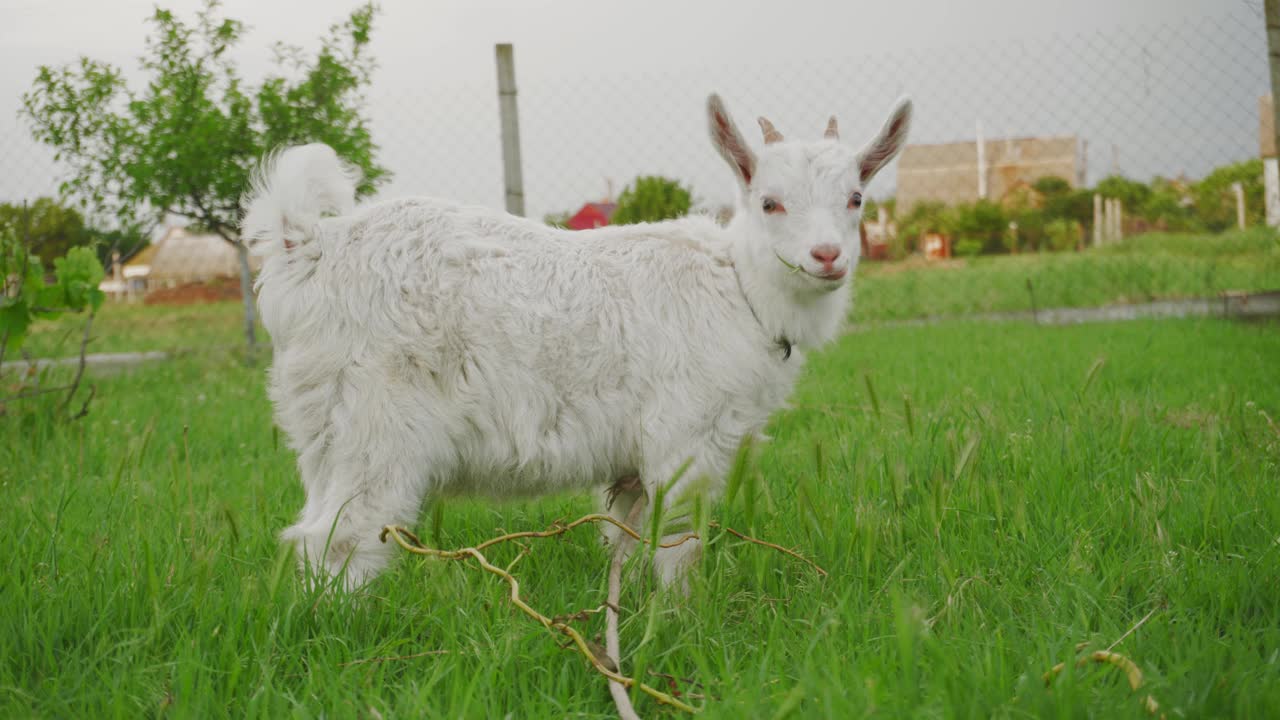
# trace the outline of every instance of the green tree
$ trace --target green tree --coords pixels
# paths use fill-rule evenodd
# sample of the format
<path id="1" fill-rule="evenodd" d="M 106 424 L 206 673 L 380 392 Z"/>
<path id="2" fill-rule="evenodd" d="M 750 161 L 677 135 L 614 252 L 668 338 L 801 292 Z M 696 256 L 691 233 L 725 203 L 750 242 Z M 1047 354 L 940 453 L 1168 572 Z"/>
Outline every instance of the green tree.
<path id="1" fill-rule="evenodd" d="M 40 68 L 31 90 L 23 95 L 23 109 L 38 140 L 53 147 L 72 172 L 62 189 L 96 212 L 114 216 L 126 227 L 144 216 L 159 222 L 167 213 L 183 217 L 232 243 L 239 251 L 246 337 L 251 354 L 254 346 L 252 285 L 246 246 L 238 239 L 239 199 L 249 187 L 250 173 L 265 151 L 281 145 L 317 141 L 331 145 L 338 154 L 364 171 L 359 193 L 370 193 L 387 172 L 373 161 L 376 150 L 364 118 L 362 90 L 368 83 L 374 63 L 367 51 L 375 10 L 373 3 L 360 6 L 343 22 L 333 25 L 316 55 L 308 58 L 298 49 L 277 44 L 277 73 L 253 89 L 241 79 L 230 51 L 240 40 L 246 28 L 240 21 L 219 17 L 219 0 L 206 0 L 194 24 L 186 24 L 169 11 L 157 8 L 150 19 L 152 29 L 141 64 L 147 80 L 141 89 L 129 88 L 118 68 L 83 56 L 76 65 Z"/>
<path id="2" fill-rule="evenodd" d="M 110 270 L 114 254 L 118 253 L 122 262 L 126 260 L 149 244 L 149 240 L 143 233 L 142 229 L 137 227 L 125 227 L 106 230 L 94 227 L 90 227 L 87 231 L 90 237 L 90 243 L 95 249 L 100 262 Z"/>
<path id="3" fill-rule="evenodd" d="M 1031 186 L 1043 197 L 1047 200 L 1052 197 L 1064 196 L 1070 194 L 1072 190 L 1070 183 L 1065 179 L 1058 176 L 1050 175 L 1036 179 Z"/>
<path id="4" fill-rule="evenodd" d="M 616 209 L 609 223 L 617 225 L 652 222 L 681 217 L 688 213 L 692 205 L 692 193 L 677 181 L 658 176 L 641 176 L 625 188 L 618 199 Z"/>
<path id="5" fill-rule="evenodd" d="M 1095 187 L 1095 192 L 1106 198 L 1118 198 L 1122 202 L 1125 213 L 1136 213 L 1144 204 L 1152 192 L 1146 184 L 1117 175 L 1112 175 L 1100 181 Z"/>
<path id="6" fill-rule="evenodd" d="M 1217 168 L 1193 187 L 1193 193 L 1197 214 L 1208 230 L 1217 232 L 1234 227 L 1236 223 L 1236 200 L 1232 185 L 1239 181 L 1244 187 L 1246 210 L 1246 222 L 1251 225 L 1262 224 L 1265 215 L 1263 177 L 1263 166 L 1261 158 L 1246 161 Z"/>
<path id="7" fill-rule="evenodd" d="M 1149 222 L 1155 229 L 1174 231 L 1193 231 L 1201 229 L 1201 224 L 1195 216 L 1193 200 L 1174 182 L 1164 178 L 1156 177 L 1150 184 L 1150 194 L 1138 212 L 1141 217 Z"/>
<path id="8" fill-rule="evenodd" d="M 1043 200 L 1040 208 L 1046 221 L 1065 220 L 1086 224 L 1091 223 L 1093 206 L 1093 191 L 1085 189 L 1073 189 L 1066 179 L 1056 176 L 1046 176 L 1036 180 L 1032 187 L 1040 194 Z"/>
<path id="9" fill-rule="evenodd" d="M 54 259 L 64 256 L 70 248 L 88 244 L 92 238 L 92 232 L 86 227 L 82 215 L 73 208 L 64 206 L 52 198 L 42 197 L 27 205 L 4 203 L 0 204 L 0 226 L 6 225 L 25 234 L 30 244 L 30 250 L 47 266 L 52 265 Z"/>

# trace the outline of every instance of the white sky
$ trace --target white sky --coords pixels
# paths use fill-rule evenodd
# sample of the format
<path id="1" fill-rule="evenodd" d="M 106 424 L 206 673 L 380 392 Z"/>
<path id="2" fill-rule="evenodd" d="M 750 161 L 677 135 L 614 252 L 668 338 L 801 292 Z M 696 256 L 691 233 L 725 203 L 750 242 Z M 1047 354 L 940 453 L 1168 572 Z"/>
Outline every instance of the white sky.
<path id="1" fill-rule="evenodd" d="M 528 187 L 532 215 L 568 205 L 585 193 L 602 193 L 605 171 L 622 185 L 654 145 L 653 158 L 661 158 L 662 140 L 646 134 L 678 115 L 680 127 L 701 128 L 700 106 L 681 93 L 705 95 L 719 78 L 743 90 L 726 97 L 745 131 L 755 113 L 787 116 L 787 107 L 755 108 L 763 99 L 818 80 L 770 75 L 772 68 L 824 67 L 820 82 L 859 87 L 858 58 L 881 58 L 903 53 L 922 57 L 939 48 L 1031 45 L 1049 38 L 1106 32 L 1116 39 L 1168 24 L 1194 28 L 1198 18 L 1255 15 L 1261 34 L 1261 0 L 902 0 L 897 2 L 693 0 L 515 2 L 383 0 L 371 47 L 379 65 L 370 94 L 375 133 L 397 178 L 388 191 L 448 193 L 452 186 L 465 199 L 496 204 L 501 198 L 490 168 L 497 155 L 493 44 L 506 41 L 515 44 L 522 119 L 535 124 L 524 134 L 527 182 L 541 179 L 543 189 Z M 63 64 L 85 54 L 135 73 L 153 3 L 140 0 L 0 0 L 0 39 L 0 200 L 50 190 L 48 152 L 32 143 L 16 112 L 39 64 Z M 276 39 L 314 49 L 317 37 L 354 7 L 352 0 L 227 0 L 223 13 L 246 22 L 252 30 L 237 50 L 244 76 L 255 79 L 270 70 L 268 48 Z M 630 77 L 653 94 L 642 101 L 663 117 L 625 117 L 600 140 L 587 137 L 600 128 L 576 123 L 597 102 L 621 112 L 630 100 L 624 87 L 596 93 L 590 85 Z M 604 170 L 576 158 L 577 145 L 627 146 L 632 160 Z M 841 125 L 869 132 L 888 105 L 876 92 L 874 98 Z M 704 195 L 715 199 L 729 177 L 690 169 Z M 1255 67 L 1240 83 L 1240 103 L 1265 92 Z M 671 149 L 672 154 L 702 153 L 697 162 L 713 158 L 704 139 Z M 196 0 L 162 0 L 161 4 L 190 19 L 200 4 Z M 803 132 L 817 133 L 826 115 L 805 109 Z M 750 68 L 759 69 L 762 88 L 751 88 Z M 884 95 L 912 89 L 900 78 Z M 934 139 L 946 139 L 941 120 L 933 126 Z M 453 167 L 425 169 L 428 162 L 444 163 L 452 159 Z M 1039 132 L 1023 123 L 1013 130 Z M 731 76 L 734 68 L 745 68 L 743 77 Z M 832 108 L 849 113 L 847 101 Z M 832 90 L 817 87 L 810 94 L 821 95 Z"/>

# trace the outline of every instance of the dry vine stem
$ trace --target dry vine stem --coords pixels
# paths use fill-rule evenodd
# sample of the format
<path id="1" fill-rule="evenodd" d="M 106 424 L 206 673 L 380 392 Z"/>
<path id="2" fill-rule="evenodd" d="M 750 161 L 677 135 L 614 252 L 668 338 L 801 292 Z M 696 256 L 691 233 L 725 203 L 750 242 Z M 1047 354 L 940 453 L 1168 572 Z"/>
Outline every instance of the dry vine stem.
<path id="1" fill-rule="evenodd" d="M 563 623 L 556 622 L 529 606 L 520 596 L 518 580 L 505 570 L 491 564 L 478 549 L 470 547 L 452 551 L 437 550 L 425 547 L 411 531 L 399 526 L 385 526 L 381 538 L 384 542 L 388 534 L 405 550 L 415 554 L 446 559 L 474 558 L 484 570 L 503 578 L 510 587 L 510 599 L 518 608 L 548 629 L 560 632 L 570 637 L 577 648 L 600 674 L 628 688 L 634 686 L 661 703 L 670 705 L 690 713 L 695 713 L 696 709 L 674 697 L 636 680 L 622 675 L 605 667 L 588 647 L 584 638 L 573 628 Z M 502 540 L 517 537 L 548 536 L 528 533 L 516 533 L 480 545 L 484 547 Z M 630 535 L 639 538 L 638 533 L 606 516 L 598 516 L 602 519 L 613 522 Z M 588 520 L 584 518 L 558 531 L 546 531 L 550 534 L 559 534 Z"/>
<path id="2" fill-rule="evenodd" d="M 645 544 L 650 542 L 628 525 L 604 514 L 589 514 L 567 524 L 557 521 L 547 530 L 510 533 L 488 540 L 476 546 L 452 550 L 439 550 L 426 547 L 414 533 L 402 526 L 388 525 L 383 528 L 380 539 L 384 543 L 389 535 L 403 549 L 414 554 L 452 560 L 474 558 L 483 569 L 504 579 L 510 587 L 510 600 L 522 611 L 548 629 L 567 635 L 595 670 L 611 681 L 611 690 L 620 712 L 626 717 L 624 708 L 630 710 L 629 699 L 621 692 L 621 700 L 612 683 L 623 688 L 635 687 L 658 701 L 691 713 L 698 712 L 695 708 L 636 679 L 627 677 L 606 667 L 591 650 L 582 635 L 567 624 L 543 615 L 524 602 L 520 595 L 518 580 L 507 571 L 490 563 L 481 551 L 496 544 L 523 538 L 543 538 L 561 535 L 584 524 L 603 522 L 612 524 L 635 541 Z M 608 652 L 612 661 L 618 663 L 616 632 L 617 615 L 615 610 L 620 587 L 621 552 L 615 551 L 614 563 L 617 567 L 616 576 L 612 566 L 610 574 L 610 601 L 606 606 L 612 641 Z M 740 539 L 777 550 L 809 564 L 823 577 L 828 573 L 815 563 L 792 550 L 751 537 L 713 522 L 709 526 L 722 528 Z M 672 542 L 658 544 L 659 548 L 672 548 L 700 537 L 695 533 L 689 533 Z"/>
<path id="3" fill-rule="evenodd" d="M 794 551 L 775 544 L 760 540 L 746 535 L 728 527 L 722 529 L 739 538 L 752 543 L 771 548 L 800 560 L 814 568 L 820 576 L 826 577 L 828 574 L 825 570 L 814 562 Z M 722 527 L 719 523 L 711 522 L 709 527 Z M 662 547 L 668 547 L 664 545 Z"/>
<path id="4" fill-rule="evenodd" d="M 1109 664 L 1119 668 L 1124 671 L 1132 691 L 1137 692 L 1143 681 L 1143 674 L 1136 664 L 1123 655 L 1105 650 L 1100 650 L 1079 658 L 1076 663 L 1077 667 L 1083 667 L 1091 660 L 1098 663 Z M 1047 686 L 1065 667 L 1066 663 L 1058 663 L 1041 677 Z M 1150 714 L 1154 715 L 1159 712 L 1159 706 L 1153 696 L 1148 694 L 1144 701 L 1144 707 Z"/>

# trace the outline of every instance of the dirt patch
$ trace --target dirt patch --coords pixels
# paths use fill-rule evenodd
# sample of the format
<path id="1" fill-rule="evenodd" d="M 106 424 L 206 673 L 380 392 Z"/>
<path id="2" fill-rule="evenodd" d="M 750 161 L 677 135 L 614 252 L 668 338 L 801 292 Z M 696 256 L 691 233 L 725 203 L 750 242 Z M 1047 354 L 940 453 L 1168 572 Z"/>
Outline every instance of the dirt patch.
<path id="1" fill-rule="evenodd" d="M 161 288 L 148 293 L 144 300 L 145 305 L 185 305 L 239 300 L 241 294 L 238 280 L 231 278 L 218 278 L 209 281 L 184 284 L 169 288 Z"/>

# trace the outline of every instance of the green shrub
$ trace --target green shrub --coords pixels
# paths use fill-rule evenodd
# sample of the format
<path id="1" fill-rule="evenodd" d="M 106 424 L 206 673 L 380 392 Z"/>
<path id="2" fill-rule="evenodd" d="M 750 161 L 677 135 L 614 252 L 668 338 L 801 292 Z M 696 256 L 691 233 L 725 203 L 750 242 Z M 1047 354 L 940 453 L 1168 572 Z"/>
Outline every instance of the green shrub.
<path id="1" fill-rule="evenodd" d="M 1253 159 L 1218 168 L 1194 186 L 1195 210 L 1199 219 L 1209 231 L 1219 232 L 1236 226 L 1236 198 L 1231 186 L 1236 182 L 1241 182 L 1244 187 L 1246 207 L 1246 222 L 1250 225 L 1262 224 L 1264 219 L 1263 165 L 1261 159 Z"/>
<path id="2" fill-rule="evenodd" d="M 999 204 L 984 199 L 971 204 L 959 205 L 952 209 L 952 231 L 955 237 L 957 248 L 964 241 L 978 242 L 983 253 L 994 253 L 1002 251 L 1008 244 L 1007 235 L 1009 227 L 1009 219 L 1005 211 Z"/>
<path id="3" fill-rule="evenodd" d="M 920 238 L 927 233 L 937 233 L 950 234 L 952 230 L 952 215 L 944 203 L 936 201 L 924 201 L 918 203 L 897 223 L 899 240 L 905 253 L 909 253 L 918 249 Z"/>
<path id="4" fill-rule="evenodd" d="M 1082 236 L 1082 225 L 1074 220 L 1058 219 L 1046 223 L 1044 230 L 1044 244 L 1041 248 L 1053 251 L 1064 251 L 1076 249 Z"/>
<path id="5" fill-rule="evenodd" d="M 1011 220 L 1017 224 L 1016 231 L 1006 232 L 1006 247 L 1011 251 L 1032 251 L 1044 249 L 1047 219 L 1041 210 L 1029 208 L 1014 213 Z"/>
<path id="6" fill-rule="evenodd" d="M 85 247 L 72 247 L 65 256 L 53 259 L 55 283 L 46 285 L 45 269 L 39 258 L 20 240 L 10 226 L 0 226 L 0 278 L 4 281 L 0 299 L 0 357 L 21 347 L 29 327 L 35 319 L 53 319 L 65 312 L 80 312 L 86 309 L 96 310 L 106 298 L 98 286 L 104 277 L 103 269 L 92 249 Z"/>
<path id="7" fill-rule="evenodd" d="M 692 193 L 677 181 L 658 176 L 642 176 L 626 187 L 619 197 L 615 211 L 610 221 L 611 224 L 620 225 L 659 221 L 681 217 L 688 213 L 692 205 Z"/>
<path id="8" fill-rule="evenodd" d="M 1102 180 L 1096 185 L 1094 192 L 1106 198 L 1115 198 L 1120 200 L 1127 213 L 1136 213 L 1144 204 L 1151 194 L 1151 189 L 1143 183 L 1118 175 L 1112 175 Z"/>

